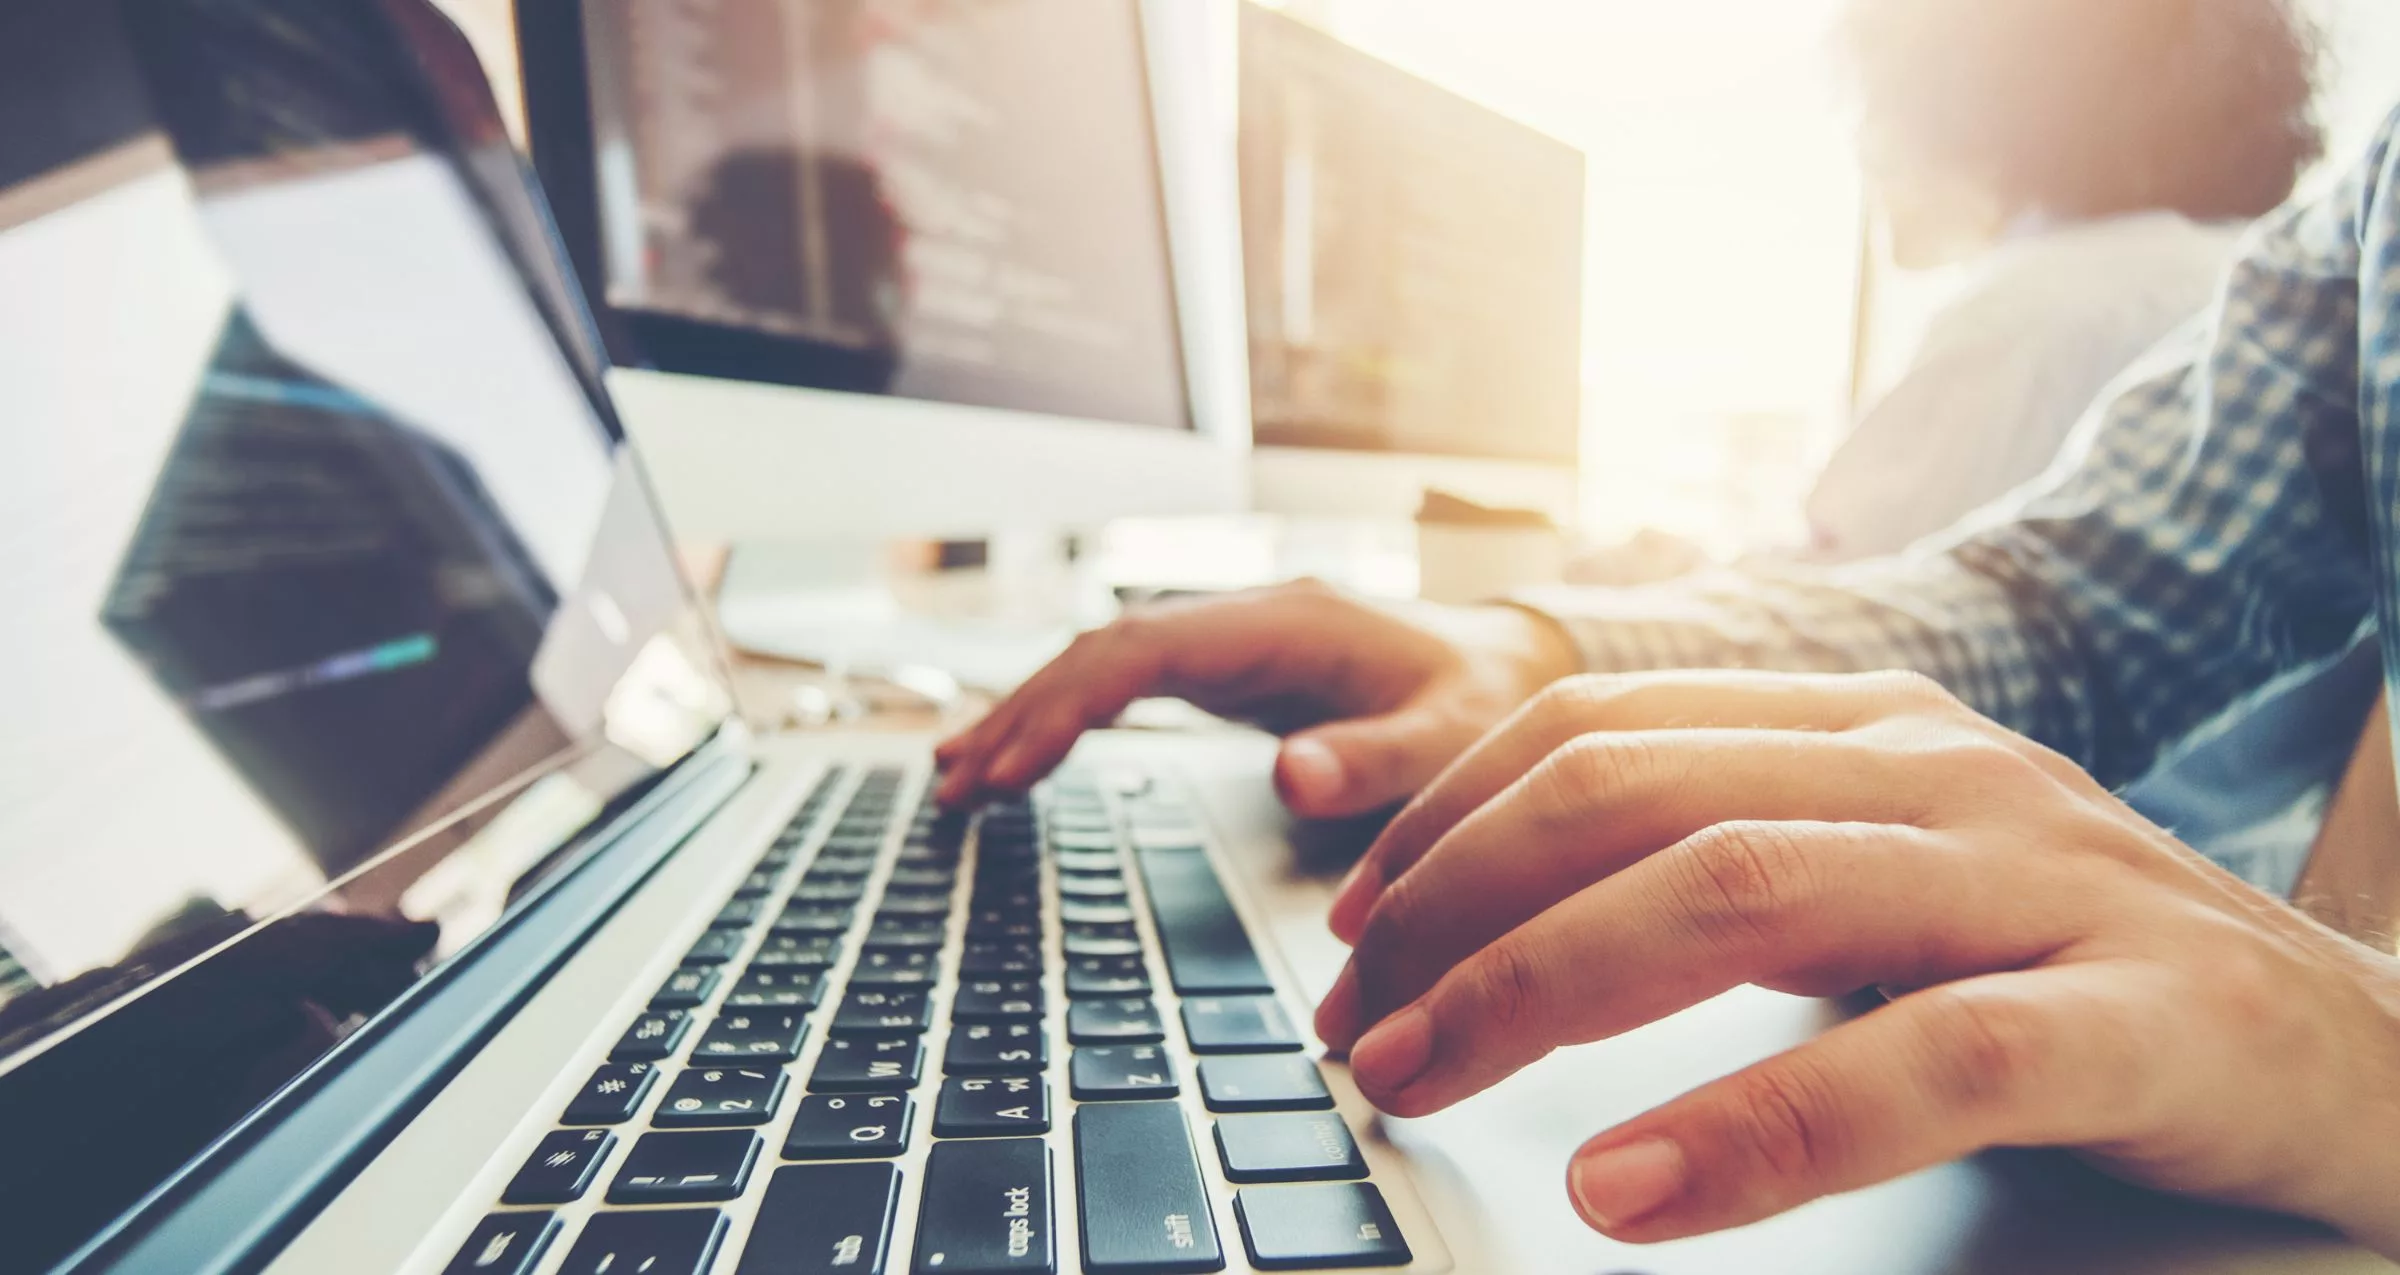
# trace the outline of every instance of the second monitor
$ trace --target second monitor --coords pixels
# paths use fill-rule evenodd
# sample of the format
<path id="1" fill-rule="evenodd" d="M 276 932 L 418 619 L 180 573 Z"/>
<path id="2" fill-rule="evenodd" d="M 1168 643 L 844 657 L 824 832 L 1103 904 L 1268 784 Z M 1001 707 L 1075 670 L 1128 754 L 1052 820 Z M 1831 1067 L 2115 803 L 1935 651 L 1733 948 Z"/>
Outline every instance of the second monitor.
<path id="1" fill-rule="evenodd" d="M 1317 28 L 1252 2 L 1241 5 L 1240 179 L 1258 501 L 1276 511 L 1370 515 L 1407 512 L 1426 485 L 1480 500 L 1571 514 L 1580 437 L 1585 163 L 1580 151 L 1365 54 Z"/>

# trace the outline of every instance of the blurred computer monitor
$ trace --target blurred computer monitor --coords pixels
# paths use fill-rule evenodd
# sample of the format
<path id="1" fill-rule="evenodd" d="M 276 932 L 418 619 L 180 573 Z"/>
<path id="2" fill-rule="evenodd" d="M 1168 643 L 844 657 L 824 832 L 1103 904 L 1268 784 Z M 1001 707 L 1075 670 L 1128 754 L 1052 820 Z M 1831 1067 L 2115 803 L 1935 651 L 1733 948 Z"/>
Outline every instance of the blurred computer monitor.
<path id="1" fill-rule="evenodd" d="M 1370 56 L 1294 17 L 1248 2 L 1241 4 L 1239 162 L 1257 503 L 1271 511 L 1375 516 L 1410 510 L 1424 487 L 1438 487 L 1472 499 L 1572 515 L 1580 427 L 1585 165 L 1580 151 Z"/>
<path id="2" fill-rule="evenodd" d="M 1243 505 L 1247 426 L 1240 344 L 1232 147 L 1232 15 L 1229 5 L 1178 0 L 518 0 L 531 147 L 618 367 L 610 384 L 682 536 L 729 540 L 941 535 L 1085 525 L 1124 515 L 1226 511 Z"/>

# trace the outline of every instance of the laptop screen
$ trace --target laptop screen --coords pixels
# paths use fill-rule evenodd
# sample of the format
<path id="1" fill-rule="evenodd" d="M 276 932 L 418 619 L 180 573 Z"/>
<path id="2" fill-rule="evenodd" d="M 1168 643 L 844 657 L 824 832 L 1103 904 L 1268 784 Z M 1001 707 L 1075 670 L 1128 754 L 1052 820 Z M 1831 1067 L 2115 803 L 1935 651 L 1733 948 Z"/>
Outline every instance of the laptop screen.
<path id="1" fill-rule="evenodd" d="M 598 818 L 708 738 L 730 708 L 720 670 L 630 457 L 616 444 L 587 324 L 468 47 L 422 0 L 27 0 L 0 17 L 0 234 L 0 391 L 11 453 L 0 474 L 9 701 L 0 810 L 0 1128 L 54 1153 L 0 1163 L 0 1199 L 45 1201 L 44 1218 L 11 1220 L 11 1259 L 72 1247 L 492 922 L 528 884 L 567 861 Z M 71 1138 L 34 1139 L 66 1112 Z"/>

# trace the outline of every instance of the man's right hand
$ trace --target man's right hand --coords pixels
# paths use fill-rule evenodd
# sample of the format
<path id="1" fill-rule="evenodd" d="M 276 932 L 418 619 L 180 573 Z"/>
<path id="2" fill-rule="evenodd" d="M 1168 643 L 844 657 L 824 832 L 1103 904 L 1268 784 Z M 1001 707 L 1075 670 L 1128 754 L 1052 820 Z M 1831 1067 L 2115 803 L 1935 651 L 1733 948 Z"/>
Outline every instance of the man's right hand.
<path id="1" fill-rule="evenodd" d="M 1546 620 L 1514 608 L 1387 607 L 1359 601 L 1313 581 L 1141 609 L 1083 637 L 973 727 L 939 747 L 940 800 L 955 807 L 989 792 L 1021 790 L 1056 767 L 1083 731 L 1108 724 L 1135 698 L 1177 696 L 1211 712 L 1257 724 L 1287 736 L 1276 766 L 1277 789 L 1295 814 L 1331 818 L 1377 810 L 1413 795 L 1478 738 L 1547 684 L 1576 671 L 1574 654 L 1564 635 Z"/>

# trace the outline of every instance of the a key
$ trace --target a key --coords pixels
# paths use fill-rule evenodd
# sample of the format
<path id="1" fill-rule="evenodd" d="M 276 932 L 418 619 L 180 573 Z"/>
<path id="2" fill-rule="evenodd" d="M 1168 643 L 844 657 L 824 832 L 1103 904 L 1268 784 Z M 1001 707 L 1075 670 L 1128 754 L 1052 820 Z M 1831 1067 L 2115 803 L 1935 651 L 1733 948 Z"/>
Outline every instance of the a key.
<path id="1" fill-rule="evenodd" d="M 1069 898 L 1061 901 L 1060 914 L 1062 922 L 1069 925 L 1131 925 L 1134 919 L 1132 908 L 1120 901 L 1099 901 Z"/>
<path id="2" fill-rule="evenodd" d="M 948 926 L 945 919 L 908 919 L 896 920 L 877 919 L 869 929 L 864 943 L 867 948 L 877 950 L 938 950 L 948 942 Z"/>
<path id="3" fill-rule="evenodd" d="M 1196 1066 L 1204 1102 L 1211 1112 L 1263 1112 L 1331 1109 L 1333 1100 L 1314 1061 L 1304 1056 L 1286 1053 L 1219 1056 L 1201 1059 Z"/>
<path id="4" fill-rule="evenodd" d="M 808 967 L 753 967 L 746 971 L 727 995 L 726 1006 L 730 1009 L 756 1009 L 775 1008 L 804 1010 L 820 1003 L 824 995 L 826 978 L 824 969 Z"/>
<path id="5" fill-rule="evenodd" d="M 779 1066 L 689 1068 L 676 1077 L 651 1120 L 656 1128 L 733 1127 L 763 1125 L 773 1116 L 786 1086 L 786 1077 Z"/>
<path id="6" fill-rule="evenodd" d="M 657 1070 L 647 1062 L 613 1063 L 602 1064 L 572 1100 L 562 1117 L 562 1124 L 581 1126 L 612 1125 L 630 1120 L 656 1080 Z"/>
<path id="7" fill-rule="evenodd" d="M 730 1009 L 718 1015 L 693 1051 L 694 1061 L 749 1060 L 783 1062 L 796 1058 L 806 1035 L 806 1016 L 797 1010 L 774 1010 Z"/>
<path id="8" fill-rule="evenodd" d="M 971 942 L 966 944 L 961 958 L 960 971 L 962 977 L 1038 977 L 1042 969 L 1042 957 L 1038 945 L 1019 941 Z"/>
<path id="9" fill-rule="evenodd" d="M 1152 850 L 1138 856 L 1173 988 L 1182 996 L 1272 991 L 1271 983 L 1216 872 L 1204 853 L 1193 850 Z"/>
<path id="10" fill-rule="evenodd" d="M 1150 1045 L 1080 1047 L 1074 1050 L 1070 1059 L 1071 1095 L 1078 1101 L 1119 1101 L 1176 1097 L 1180 1088 L 1172 1058 L 1159 1046 Z"/>
<path id="11" fill-rule="evenodd" d="M 974 979 L 961 983 L 953 1001 L 950 1017 L 957 1022 L 982 1022 L 1040 1018 L 1045 1010 L 1045 999 L 1040 983 L 1030 979 Z"/>
<path id="12" fill-rule="evenodd" d="M 1063 949 L 1069 958 L 1137 957 L 1142 950 L 1139 940 L 1131 925 L 1104 925 L 1100 926 L 1072 926 L 1067 929 L 1063 938 Z"/>
<path id="13" fill-rule="evenodd" d="M 1260 996 L 1186 998 L 1182 1006 L 1182 1021 L 1192 1051 L 1199 1054 L 1219 1054 L 1297 1051 L 1305 1047 L 1278 1003 L 1272 997 Z"/>
<path id="14" fill-rule="evenodd" d="M 649 1132 L 637 1140 L 613 1180 L 607 1198 L 611 1204 L 652 1204 L 728 1200 L 740 1195 L 759 1152 L 759 1137 L 748 1129 Z"/>
<path id="15" fill-rule="evenodd" d="M 688 1033 L 691 1024 L 688 1012 L 680 1010 L 663 1010 L 644 1014 L 629 1027 L 612 1050 L 609 1060 L 618 1062 L 655 1061 L 669 1057 L 677 1050 Z"/>
<path id="16" fill-rule="evenodd" d="M 854 921 L 854 912 L 850 907 L 836 904 L 794 904 L 778 915 L 771 928 L 775 935 L 809 935 L 838 936 L 846 934 Z"/>
<path id="17" fill-rule="evenodd" d="M 750 968 L 804 967 L 821 969 L 830 967 L 839 955 L 839 936 L 775 934 L 771 933 L 751 960 Z"/>
<path id="18" fill-rule="evenodd" d="M 1349 1267 L 1403 1267 L 1414 1259 L 1377 1187 L 1367 1182 L 1242 1188 L 1237 1194 L 1235 1206 L 1252 1265 L 1261 1270 L 1303 1270 Z"/>
<path id="19" fill-rule="evenodd" d="M 651 1000 L 649 1008 L 655 1010 L 695 1008 L 712 996 L 720 983 L 720 970 L 710 967 L 689 967 L 680 969 L 668 978 Z"/>
<path id="20" fill-rule="evenodd" d="M 906 1150 L 913 1122 L 913 1099 L 903 1094 L 820 1094 L 803 1097 L 784 1142 L 782 1154 L 786 1160 L 881 1158 L 895 1157 Z"/>
<path id="21" fill-rule="evenodd" d="M 525 1275 L 534 1270 L 557 1231 L 553 1212 L 493 1213 L 480 1221 L 444 1271 L 442 1275 Z"/>
<path id="22" fill-rule="evenodd" d="M 930 1025 L 930 1008 L 926 990 L 868 987 L 850 990 L 830 1023 L 829 1030 L 845 1034 L 886 1034 L 898 1032 L 921 1032 Z"/>
<path id="23" fill-rule="evenodd" d="M 1079 1000 L 1069 1005 L 1067 1013 L 1068 1040 L 1072 1044 L 1150 1043 L 1164 1040 L 1164 1026 L 1150 1001 L 1142 999 Z"/>
<path id="24" fill-rule="evenodd" d="M 889 1164 L 788 1165 L 773 1173 L 735 1275 L 883 1275 L 898 1201 L 900 1170 Z"/>
<path id="25" fill-rule="evenodd" d="M 713 1208 L 632 1212 L 599 1212 L 588 1221 L 559 1271 L 559 1275 L 693 1275 L 707 1271 L 727 1228 L 721 1214 Z"/>
<path id="26" fill-rule="evenodd" d="M 935 1110 L 934 1135 L 941 1138 L 1007 1137 L 1047 1133 L 1051 1126 L 1048 1088 L 1044 1080 L 1028 1076 L 988 1077 L 953 1077 L 945 1079 Z"/>
<path id="27" fill-rule="evenodd" d="M 1072 902 L 1105 903 L 1122 903 L 1128 895 L 1122 876 L 1115 873 L 1100 874 L 1083 872 L 1062 872 L 1058 878 L 1057 889 L 1062 898 L 1062 909 Z M 1072 912 L 1061 912 L 1069 920 L 1077 919 Z M 1126 919 L 1130 920 L 1129 910 Z"/>
<path id="28" fill-rule="evenodd" d="M 601 1129 L 556 1131 L 545 1136 L 503 1192 L 503 1204 L 565 1204 L 580 1198 L 598 1175 L 601 1166 L 615 1145 L 615 1135 Z"/>
<path id="29" fill-rule="evenodd" d="M 868 951 L 861 954 L 851 973 L 849 986 L 919 987 L 932 985 L 938 975 L 937 952 L 917 950 L 913 951 Z"/>
<path id="30" fill-rule="evenodd" d="M 1074 1121 L 1084 1270 L 1092 1275 L 1168 1275 L 1221 1270 L 1225 1262 L 1194 1146 L 1180 1105 L 1170 1101 L 1094 1105 L 1078 1109 Z"/>
<path id="31" fill-rule="evenodd" d="M 1325 1112 L 1227 1115 L 1216 1120 L 1215 1138 L 1228 1181 L 1240 1183 L 1352 1180 L 1365 1177 L 1368 1169 L 1350 1132 L 1338 1113 Z"/>
<path id="32" fill-rule="evenodd" d="M 897 1092 L 914 1088 L 921 1078 L 924 1049 L 916 1036 L 864 1037 L 827 1037 L 808 1085 L 812 1093 Z"/>
<path id="33" fill-rule="evenodd" d="M 1015 1272 L 1056 1272 L 1056 1249 L 1051 1210 L 1051 1168 L 1048 1147 L 1038 1138 L 937 1142 L 928 1157 L 913 1260 L 913 1275 L 1008 1275 Z"/>
<path id="34" fill-rule="evenodd" d="M 1048 1066 L 1048 1037 L 1038 1023 L 1019 1022 L 965 1023 L 952 1028 L 943 1060 L 945 1073 L 951 1075 L 989 1075 L 1037 1072 Z"/>
<path id="35" fill-rule="evenodd" d="M 712 929 L 743 930 L 756 922 L 761 913 L 761 906 L 756 899 L 736 897 L 722 908 L 710 924 Z"/>
<path id="36" fill-rule="evenodd" d="M 1139 957 L 1089 957 L 1070 960 L 1067 965 L 1066 985 L 1069 998 L 1145 996 L 1153 989 L 1146 968 Z"/>

